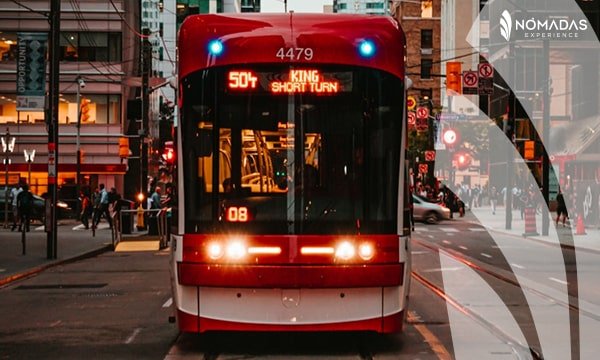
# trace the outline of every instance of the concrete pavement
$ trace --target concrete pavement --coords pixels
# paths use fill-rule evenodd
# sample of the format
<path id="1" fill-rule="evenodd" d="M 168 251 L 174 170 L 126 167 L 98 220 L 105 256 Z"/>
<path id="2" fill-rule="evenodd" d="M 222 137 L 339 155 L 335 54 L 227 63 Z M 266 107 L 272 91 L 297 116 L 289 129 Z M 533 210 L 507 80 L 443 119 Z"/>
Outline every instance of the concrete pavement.
<path id="1" fill-rule="evenodd" d="M 31 223 L 30 232 L 26 232 L 25 245 L 25 254 L 23 254 L 23 247 L 22 236 L 20 232 L 4 228 L 4 224 L 0 224 L 0 287 L 18 279 L 32 275 L 49 267 L 64 263 L 112 249 L 112 238 L 111 231 L 106 223 L 100 223 L 94 237 L 91 230 L 86 230 L 74 220 L 60 220 L 58 224 L 57 237 L 57 259 L 47 260 L 47 234 L 39 223 Z"/>
<path id="2" fill-rule="evenodd" d="M 466 216 L 458 219 L 475 223 L 483 226 L 492 232 L 498 232 L 508 234 L 530 240 L 556 245 L 566 246 L 589 251 L 600 252 L 600 229 L 587 227 L 585 230 L 585 235 L 576 235 L 576 226 L 575 219 L 570 219 L 567 223 L 566 227 L 561 224 L 555 227 L 555 213 L 550 213 L 550 225 L 547 237 L 541 235 L 542 215 L 536 213 L 535 222 L 535 228 L 538 235 L 526 235 L 525 220 L 521 219 L 520 210 L 513 210 L 512 215 L 511 230 L 506 230 L 506 214 L 504 206 L 498 206 L 494 215 L 490 206 L 482 206 L 484 207 L 473 208 L 468 211 Z M 454 218 L 457 219 L 457 213 Z"/>

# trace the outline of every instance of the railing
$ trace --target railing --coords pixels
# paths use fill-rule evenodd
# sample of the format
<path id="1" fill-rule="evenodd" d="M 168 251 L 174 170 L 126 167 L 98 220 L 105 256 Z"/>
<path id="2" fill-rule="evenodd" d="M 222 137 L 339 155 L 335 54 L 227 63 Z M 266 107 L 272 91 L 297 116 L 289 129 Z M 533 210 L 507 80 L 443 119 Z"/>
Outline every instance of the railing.
<path id="1" fill-rule="evenodd" d="M 137 226 L 134 222 L 138 215 L 139 209 L 122 209 L 113 213 L 112 244 L 114 249 L 119 243 L 125 239 L 129 239 L 134 240 L 139 237 L 146 235 L 156 235 L 159 239 L 159 248 L 165 248 L 168 244 L 168 236 L 167 209 L 142 209 L 142 215 L 144 218 L 144 225 L 143 230 L 136 231 Z M 149 234 L 150 230 L 153 225 L 150 224 L 151 221 L 156 221 L 156 225 L 158 234 Z M 125 216 L 129 217 L 129 221 L 124 221 Z M 124 223 L 127 228 L 128 229 L 124 229 Z"/>

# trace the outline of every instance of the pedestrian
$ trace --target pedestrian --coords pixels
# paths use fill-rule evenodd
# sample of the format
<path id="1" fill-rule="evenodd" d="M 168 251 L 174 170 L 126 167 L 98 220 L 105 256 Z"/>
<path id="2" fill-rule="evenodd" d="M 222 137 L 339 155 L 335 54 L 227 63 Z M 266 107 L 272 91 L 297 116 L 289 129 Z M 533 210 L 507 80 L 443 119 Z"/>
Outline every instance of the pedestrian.
<path id="1" fill-rule="evenodd" d="M 559 188 L 559 191 L 556 198 L 557 202 L 557 208 L 556 210 L 557 214 L 556 221 L 556 225 L 557 227 L 562 214 L 562 224 L 564 228 L 566 225 L 566 220 L 568 217 L 568 213 L 564 197 L 562 192 Z"/>
<path id="2" fill-rule="evenodd" d="M 85 191 L 81 191 L 80 194 L 81 207 L 80 220 L 83 225 L 84 225 L 85 229 L 89 229 L 89 218 L 92 211 L 92 207 L 90 198 L 83 192 Z"/>
<path id="3" fill-rule="evenodd" d="M 22 191 L 22 187 L 20 183 L 18 186 L 12 188 L 11 191 L 11 201 L 13 216 L 13 224 L 11 230 L 12 231 L 14 231 L 17 227 L 19 223 L 19 218 L 18 205 L 17 198 L 18 200 L 18 196 Z"/>
<path id="4" fill-rule="evenodd" d="M 20 218 L 19 231 L 24 230 L 28 232 L 30 231 L 30 223 L 31 214 L 33 206 L 33 196 L 30 191 L 27 184 L 23 184 L 22 189 L 17 198 L 18 211 Z"/>
<path id="5" fill-rule="evenodd" d="M 99 184 L 99 207 L 95 214 L 94 219 L 92 226 L 97 229 L 97 226 L 100 221 L 101 216 L 104 215 L 109 225 L 109 228 L 112 228 L 112 221 L 111 216 L 109 210 L 109 199 L 108 192 L 105 188 L 104 184 Z"/>
<path id="6" fill-rule="evenodd" d="M 492 187 L 489 194 L 489 198 L 492 209 L 492 214 L 495 214 L 496 210 L 497 200 L 498 194 L 495 186 L 492 186 Z"/>

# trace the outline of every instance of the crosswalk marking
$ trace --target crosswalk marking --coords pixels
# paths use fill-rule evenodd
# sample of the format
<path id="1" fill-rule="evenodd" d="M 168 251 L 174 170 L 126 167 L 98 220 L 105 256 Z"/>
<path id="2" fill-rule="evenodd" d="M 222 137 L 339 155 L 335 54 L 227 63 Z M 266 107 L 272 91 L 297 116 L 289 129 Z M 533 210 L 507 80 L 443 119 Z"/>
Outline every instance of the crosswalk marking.
<path id="1" fill-rule="evenodd" d="M 567 285 L 567 282 L 562 280 L 557 279 L 553 277 L 549 277 L 549 280 L 551 280 L 564 285 Z"/>
<path id="2" fill-rule="evenodd" d="M 478 232 L 483 232 L 488 231 L 484 228 L 468 228 L 469 231 Z"/>
<path id="3" fill-rule="evenodd" d="M 481 253 L 481 255 L 487 258 L 492 258 L 492 256 L 486 253 Z"/>
<path id="4" fill-rule="evenodd" d="M 462 246 L 459 246 L 459 248 L 466 251 L 467 249 L 468 251 L 468 248 L 464 246 L 460 245 Z"/>
<path id="5" fill-rule="evenodd" d="M 440 227 L 439 229 L 444 232 L 459 232 L 459 230 L 455 228 L 449 227 Z"/>
<path id="6" fill-rule="evenodd" d="M 518 264 L 512 263 L 511 262 L 511 266 L 513 266 L 514 267 L 522 270 L 526 268 L 525 267 Z"/>

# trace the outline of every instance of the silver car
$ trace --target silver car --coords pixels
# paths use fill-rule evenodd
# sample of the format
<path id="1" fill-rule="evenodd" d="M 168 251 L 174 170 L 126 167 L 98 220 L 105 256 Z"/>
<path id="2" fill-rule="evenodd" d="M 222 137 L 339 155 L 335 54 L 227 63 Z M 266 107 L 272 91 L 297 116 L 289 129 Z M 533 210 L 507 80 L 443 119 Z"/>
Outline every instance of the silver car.
<path id="1" fill-rule="evenodd" d="M 414 208 L 413 212 L 415 221 L 421 221 L 430 224 L 435 224 L 442 220 L 450 220 L 450 210 L 446 207 L 437 203 L 432 202 L 424 198 L 417 195 L 413 194 L 413 200 Z"/>

